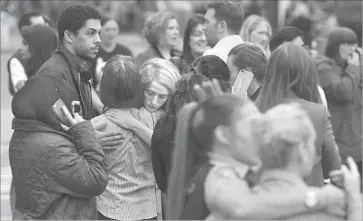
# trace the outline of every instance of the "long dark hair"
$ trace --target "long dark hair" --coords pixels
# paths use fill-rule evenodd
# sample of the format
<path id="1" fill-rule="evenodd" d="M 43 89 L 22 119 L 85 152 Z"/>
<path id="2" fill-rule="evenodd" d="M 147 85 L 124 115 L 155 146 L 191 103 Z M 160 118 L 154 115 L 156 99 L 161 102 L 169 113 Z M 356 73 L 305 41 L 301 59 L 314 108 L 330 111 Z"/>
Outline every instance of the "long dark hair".
<path id="1" fill-rule="evenodd" d="M 291 93 L 295 94 L 298 97 L 305 100 L 316 103 L 321 103 L 320 96 L 318 90 L 318 84 L 317 71 L 311 56 L 308 53 L 303 47 L 290 43 L 286 43 L 274 50 L 268 62 L 266 69 L 265 81 L 257 100 L 257 105 L 262 112 L 263 112 L 279 104 L 283 103 L 283 100 Z"/>
<path id="2" fill-rule="evenodd" d="M 202 14 L 195 14 L 194 16 L 190 17 L 188 21 L 186 26 L 184 35 L 183 40 L 183 54 L 184 58 L 187 63 L 191 64 L 195 58 L 193 57 L 192 52 L 190 45 L 190 38 L 196 27 L 201 24 L 201 25 L 205 24 L 206 20 Z"/>
<path id="3" fill-rule="evenodd" d="M 29 45 L 29 49 L 31 54 L 31 58 L 27 62 L 25 66 L 28 72 L 28 76 L 30 77 L 36 74 L 39 69 L 53 54 L 57 47 L 58 42 L 57 37 L 55 30 L 50 27 L 43 25 L 36 25 L 32 26 L 26 26 L 21 29 L 21 34 L 23 38 L 27 43 Z"/>
<path id="4" fill-rule="evenodd" d="M 183 209 L 185 198 L 185 188 L 186 182 L 190 179 L 192 172 L 192 167 L 197 163 L 202 163 L 209 158 L 207 158 L 207 153 L 210 152 L 214 142 L 214 132 L 217 127 L 221 125 L 227 126 L 232 124 L 235 111 L 236 110 L 250 102 L 246 98 L 245 100 L 233 95 L 227 94 L 212 98 L 200 104 L 194 102 L 184 105 L 178 114 L 175 141 L 175 146 L 172 161 L 173 162 L 169 180 L 168 197 L 169 203 L 166 209 L 166 215 L 167 219 L 174 220 L 178 219 Z"/>

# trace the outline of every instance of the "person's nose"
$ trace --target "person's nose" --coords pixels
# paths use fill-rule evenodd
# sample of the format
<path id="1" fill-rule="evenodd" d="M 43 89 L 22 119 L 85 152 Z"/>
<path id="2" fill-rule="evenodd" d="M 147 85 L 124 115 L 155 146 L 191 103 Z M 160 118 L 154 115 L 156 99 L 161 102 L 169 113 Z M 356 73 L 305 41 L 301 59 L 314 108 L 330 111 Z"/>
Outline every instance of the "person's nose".
<path id="1" fill-rule="evenodd" d="M 154 96 L 151 101 L 152 106 L 157 106 L 158 102 L 159 101 L 158 96 Z"/>
<path id="2" fill-rule="evenodd" d="M 101 39 L 100 34 L 96 34 L 96 37 L 94 41 L 95 44 L 100 44 L 102 40 Z"/>
<path id="3" fill-rule="evenodd" d="M 205 33 L 201 35 L 200 40 L 202 41 L 206 41 L 207 39 L 206 34 Z"/>

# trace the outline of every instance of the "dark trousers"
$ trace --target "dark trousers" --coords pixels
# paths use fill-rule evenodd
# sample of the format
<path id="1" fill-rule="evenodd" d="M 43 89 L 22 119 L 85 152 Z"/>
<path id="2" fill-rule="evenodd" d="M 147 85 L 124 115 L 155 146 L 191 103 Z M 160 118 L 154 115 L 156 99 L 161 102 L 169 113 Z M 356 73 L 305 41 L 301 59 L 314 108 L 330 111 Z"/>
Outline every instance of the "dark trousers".
<path id="1" fill-rule="evenodd" d="M 98 220 L 114 220 L 116 219 L 112 219 L 107 217 L 102 214 L 103 213 L 98 212 Z M 155 216 L 154 218 L 146 219 L 142 219 L 145 220 L 157 220 L 157 219 Z"/>
<path id="2" fill-rule="evenodd" d="M 362 161 L 360 162 L 356 162 L 360 175 L 360 176 L 362 180 Z M 363 185 L 362 187 L 363 183 L 361 183 L 361 191 L 362 193 Z"/>

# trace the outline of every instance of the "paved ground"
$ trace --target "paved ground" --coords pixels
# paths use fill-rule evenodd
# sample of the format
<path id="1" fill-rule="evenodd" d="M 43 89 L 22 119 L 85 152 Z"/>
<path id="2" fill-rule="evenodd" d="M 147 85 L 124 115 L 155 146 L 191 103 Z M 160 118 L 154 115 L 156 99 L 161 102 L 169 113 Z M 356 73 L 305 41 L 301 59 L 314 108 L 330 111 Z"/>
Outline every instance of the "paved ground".
<path id="1" fill-rule="evenodd" d="M 12 133 L 11 127 L 11 123 L 13 116 L 11 110 L 11 100 L 12 98 L 8 90 L 8 74 L 6 66 L 7 59 L 13 54 L 14 50 L 8 50 L 1 53 L 1 82 L 1 126 L 1 220 L 12 220 L 11 215 L 9 201 L 9 191 L 12 177 L 9 163 L 8 150 L 8 146 Z M 132 50 L 134 55 L 136 55 L 142 51 L 147 45 L 138 34 L 124 34 L 119 37 L 118 41 L 123 44 L 127 46 Z M 14 37 L 12 46 L 15 50 L 17 44 L 19 46 L 20 41 L 19 37 Z"/>

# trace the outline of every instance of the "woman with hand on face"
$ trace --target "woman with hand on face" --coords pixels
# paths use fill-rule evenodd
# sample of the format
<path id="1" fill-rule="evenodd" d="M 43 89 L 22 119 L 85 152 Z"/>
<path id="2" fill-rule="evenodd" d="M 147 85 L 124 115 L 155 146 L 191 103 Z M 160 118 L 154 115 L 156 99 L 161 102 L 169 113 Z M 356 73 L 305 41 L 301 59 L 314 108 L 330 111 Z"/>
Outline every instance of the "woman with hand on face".
<path id="1" fill-rule="evenodd" d="M 232 48 L 228 55 L 227 64 L 231 73 L 230 82 L 232 86 L 232 93 L 237 95 L 246 96 L 254 102 L 257 98 L 265 77 L 265 68 L 267 63 L 267 59 L 260 47 L 250 43 L 245 42 Z"/>
<path id="2" fill-rule="evenodd" d="M 269 47 L 269 42 L 272 35 L 272 30 L 271 26 L 268 21 L 268 20 L 261 16 L 255 15 L 250 15 L 244 22 L 241 29 L 240 35 L 242 38 L 244 42 L 250 42 L 257 45 L 262 48 L 266 56 L 268 59 L 271 53 Z"/>
<path id="3" fill-rule="evenodd" d="M 318 78 L 326 96 L 329 110 L 331 117 L 332 125 L 337 144 L 339 145 L 339 150 L 342 160 L 349 156 L 353 157 L 358 166 L 361 176 L 362 174 L 362 82 L 361 63 L 362 55 L 358 56 L 356 51 L 357 47 L 357 36 L 351 29 L 343 27 L 339 27 L 332 32 L 328 38 L 324 57 L 317 58 L 315 62 L 317 66 Z M 357 57 L 360 59 L 353 59 Z"/>
<path id="4" fill-rule="evenodd" d="M 200 56 L 202 56 L 204 52 L 210 48 L 207 44 L 205 28 L 205 23 L 206 21 L 203 14 L 196 14 L 189 18 L 186 26 L 184 35 L 183 40 L 183 53 L 179 60 L 177 56 L 175 59 L 172 59 L 172 62 L 178 67 L 181 74 L 188 72 L 192 67 L 193 62 Z"/>
<path id="5" fill-rule="evenodd" d="M 156 12 L 147 18 L 144 25 L 143 34 L 147 41 L 151 46 L 143 52 L 136 56 L 135 60 L 136 66 L 140 69 L 146 61 L 152 58 L 160 58 L 168 60 L 176 56 L 180 56 L 181 55 L 174 50 L 180 42 L 179 24 L 178 23 L 175 16 L 173 14 L 166 12 Z"/>

